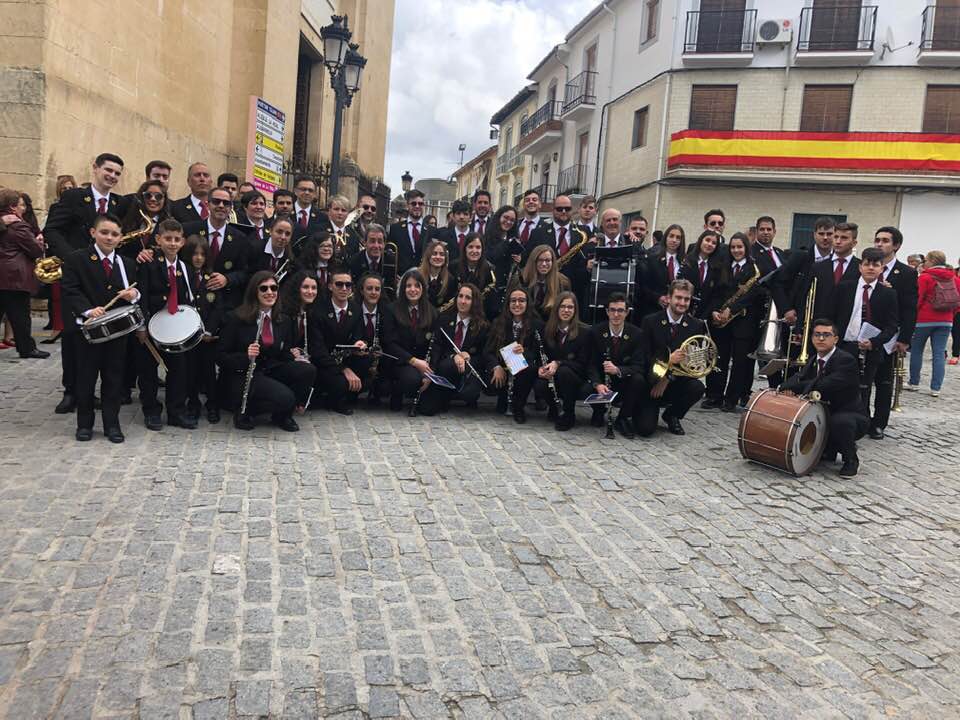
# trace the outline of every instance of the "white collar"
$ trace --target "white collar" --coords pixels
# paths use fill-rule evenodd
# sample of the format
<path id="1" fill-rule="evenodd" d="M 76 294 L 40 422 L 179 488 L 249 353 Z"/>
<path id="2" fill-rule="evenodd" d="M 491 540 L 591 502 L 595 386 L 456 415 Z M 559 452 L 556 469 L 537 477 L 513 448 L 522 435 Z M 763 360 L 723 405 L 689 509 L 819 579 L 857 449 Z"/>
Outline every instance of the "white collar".
<path id="1" fill-rule="evenodd" d="M 382 257 L 382 256 L 375 261 L 374 260 L 374 259 L 370 257 L 366 250 L 364 252 L 367 262 L 368 266 L 369 266 L 375 262 L 379 263 L 381 261 Z"/>
<path id="2" fill-rule="evenodd" d="M 836 346 L 834 346 L 834 348 L 826 355 L 822 357 L 820 357 L 818 353 L 817 359 L 822 360 L 825 364 L 831 358 L 836 351 Z"/>
<path id="3" fill-rule="evenodd" d="M 272 306 L 271 308 L 264 311 L 260 311 L 268 318 L 272 318 Z"/>
<path id="4" fill-rule="evenodd" d="M 470 321 L 470 317 L 461 317 L 458 312 L 457 317 L 457 319 L 456 317 L 457 322 L 462 322 L 465 328 L 469 325 Z"/>
<path id="5" fill-rule="evenodd" d="M 336 302 L 331 296 L 331 303 L 333 307 L 335 312 L 339 313 L 339 312 L 347 310 L 349 305 L 349 300 L 345 303 L 346 304 L 342 307 L 337 306 Z"/>
<path id="6" fill-rule="evenodd" d="M 225 237 L 226 229 L 228 223 L 224 223 L 224 225 L 220 228 L 216 228 L 212 225 L 209 216 L 207 220 L 208 228 L 208 234 L 211 235 L 215 232 L 219 232 L 222 238 L 224 235 Z"/>
<path id="7" fill-rule="evenodd" d="M 423 224 L 423 218 L 417 219 L 408 218 L 408 225 L 414 226 L 418 226 L 418 227 Z"/>
<path id="8" fill-rule="evenodd" d="M 736 266 L 743 267 L 746 263 L 746 257 L 745 257 L 738 261 L 735 261 L 737 260 L 732 261 L 732 267 L 738 267 Z"/>
<path id="9" fill-rule="evenodd" d="M 603 239 L 604 244 L 608 245 L 612 242 L 617 245 L 621 244 L 620 237 L 621 239 L 621 233 L 618 233 L 615 237 L 611 239 L 604 234 Z"/>
<path id="10" fill-rule="evenodd" d="M 264 251 L 265 254 L 269 254 L 277 258 L 281 258 L 285 257 L 286 250 L 278 256 L 275 252 L 272 243 L 272 239 L 268 239 L 265 244 Z"/>
<path id="11" fill-rule="evenodd" d="M 335 234 L 341 233 L 345 233 L 346 226 L 340 227 L 336 226 L 331 219 L 331 226 Z"/>
<path id="12" fill-rule="evenodd" d="M 822 254 L 818 246 L 814 245 L 814 255 L 815 262 L 830 259 L 832 260 L 834 256 L 832 250 L 827 252 L 826 254 Z"/>
<path id="13" fill-rule="evenodd" d="M 109 190 L 106 194 L 101 194 L 91 183 L 90 187 L 93 197 L 94 203 L 98 205 L 101 198 L 106 199 L 108 208 L 109 206 L 110 194 Z"/>
<path id="14" fill-rule="evenodd" d="M 459 226 L 454 226 L 454 231 L 457 235 L 461 234 L 465 236 L 471 232 L 471 227 L 472 226 L 468 225 L 463 228 L 457 227 Z"/>
<path id="15" fill-rule="evenodd" d="M 301 211 L 305 211 L 309 217 L 312 212 L 312 206 L 300 206 L 298 200 L 294 206 L 294 211 L 296 216 L 299 217 Z"/>
<path id="16" fill-rule="evenodd" d="M 175 258 L 172 262 L 168 260 L 165 256 L 161 254 L 161 256 L 165 263 L 166 267 L 174 267 L 174 269 L 177 269 L 179 265 L 179 258 Z"/>
<path id="17" fill-rule="evenodd" d="M 104 254 L 99 247 L 99 246 L 94 243 L 95 250 L 101 261 L 107 257 L 113 264 L 116 254 L 116 249 L 108 255 Z"/>
<path id="18" fill-rule="evenodd" d="M 365 315 L 371 315 L 376 316 L 378 310 L 378 306 L 374 306 L 373 310 L 369 310 L 365 302 L 362 306 L 363 307 L 363 311 Z"/>
<path id="19" fill-rule="evenodd" d="M 608 323 L 608 329 L 611 337 L 618 337 L 618 338 L 622 336 L 625 330 L 625 324 L 621 327 L 619 332 L 616 332 L 611 324 Z"/>
<path id="20" fill-rule="evenodd" d="M 892 271 L 897 261 L 896 254 L 889 263 L 885 264 L 885 273 Z"/>
<path id="21" fill-rule="evenodd" d="M 683 317 L 683 315 L 676 319 L 675 320 L 669 307 L 665 309 L 667 318 L 671 325 L 681 324 Z"/>
<path id="22" fill-rule="evenodd" d="M 868 283 L 864 280 L 862 276 L 858 279 L 858 292 L 862 293 L 863 288 L 869 286 L 872 290 L 877 285 L 878 281 L 877 279 L 870 283 Z"/>

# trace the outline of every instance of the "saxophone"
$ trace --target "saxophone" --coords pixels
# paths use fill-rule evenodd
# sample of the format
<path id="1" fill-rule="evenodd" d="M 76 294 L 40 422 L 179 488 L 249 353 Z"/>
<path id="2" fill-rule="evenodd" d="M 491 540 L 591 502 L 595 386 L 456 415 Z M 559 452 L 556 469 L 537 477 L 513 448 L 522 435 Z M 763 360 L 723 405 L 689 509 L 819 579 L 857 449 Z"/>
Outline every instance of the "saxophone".
<path id="1" fill-rule="evenodd" d="M 582 238 L 578 243 L 569 248 L 567 252 L 557 260 L 558 268 L 562 268 L 576 256 L 590 240 L 590 237 L 585 233 L 577 228 L 571 228 L 572 233 L 578 233 Z"/>
<path id="2" fill-rule="evenodd" d="M 738 288 L 724 303 L 718 312 L 722 314 L 726 310 L 733 306 L 737 302 L 747 294 L 760 277 L 759 269 L 754 264 L 754 274 L 746 282 L 741 284 Z M 714 322 L 715 327 L 721 328 L 725 327 L 736 318 L 746 314 L 746 307 L 732 314 L 726 321 Z"/>

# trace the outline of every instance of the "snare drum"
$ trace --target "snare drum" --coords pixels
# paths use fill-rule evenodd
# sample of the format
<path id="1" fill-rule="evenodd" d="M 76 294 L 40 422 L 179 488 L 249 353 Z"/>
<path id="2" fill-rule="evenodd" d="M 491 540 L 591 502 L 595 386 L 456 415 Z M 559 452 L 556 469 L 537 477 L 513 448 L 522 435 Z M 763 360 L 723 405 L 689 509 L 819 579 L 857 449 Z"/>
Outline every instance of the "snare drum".
<path id="1" fill-rule="evenodd" d="M 827 415 L 823 406 L 819 403 L 809 399 L 781 394 L 772 389 L 764 389 L 753 394 L 740 421 L 738 436 L 739 447 L 743 458 L 799 476 L 810 473 L 819 461 L 828 437 Z"/>
<path id="2" fill-rule="evenodd" d="M 86 321 L 80 326 L 82 334 L 89 343 L 94 344 L 104 343 L 126 335 L 142 327 L 144 323 L 144 315 L 138 303 L 133 305 L 126 305 L 108 310 L 100 317 Z"/>
<path id="3" fill-rule="evenodd" d="M 151 338 L 159 348 L 170 353 L 182 353 L 190 350 L 200 343 L 205 329 L 200 315 L 192 306 L 181 305 L 175 314 L 169 313 L 166 309 L 162 309 L 154 314 L 151 318 L 148 325 L 148 332 Z"/>

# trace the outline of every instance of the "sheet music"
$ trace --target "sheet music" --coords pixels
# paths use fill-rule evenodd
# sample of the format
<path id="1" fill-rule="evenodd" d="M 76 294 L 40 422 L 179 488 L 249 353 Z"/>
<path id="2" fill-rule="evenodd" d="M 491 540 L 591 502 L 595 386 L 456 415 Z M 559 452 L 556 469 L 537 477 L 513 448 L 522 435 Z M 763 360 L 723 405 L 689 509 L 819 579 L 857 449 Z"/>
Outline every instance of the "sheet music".
<path id="1" fill-rule="evenodd" d="M 604 404 L 609 404 L 613 402 L 619 393 L 615 391 L 604 393 L 595 393 L 587 396 L 583 402 L 585 405 Z"/>
<path id="2" fill-rule="evenodd" d="M 428 372 L 423 375 L 430 380 L 433 384 L 453 390 L 457 388 L 443 376 L 433 373 Z"/>
<path id="3" fill-rule="evenodd" d="M 528 367 L 528 363 L 524 355 L 514 351 L 520 346 L 516 341 L 501 348 L 499 352 L 505 363 L 511 375 L 515 375 Z"/>
<path id="4" fill-rule="evenodd" d="M 858 341 L 870 340 L 880 334 L 881 329 L 868 322 L 862 323 L 858 337 Z"/>

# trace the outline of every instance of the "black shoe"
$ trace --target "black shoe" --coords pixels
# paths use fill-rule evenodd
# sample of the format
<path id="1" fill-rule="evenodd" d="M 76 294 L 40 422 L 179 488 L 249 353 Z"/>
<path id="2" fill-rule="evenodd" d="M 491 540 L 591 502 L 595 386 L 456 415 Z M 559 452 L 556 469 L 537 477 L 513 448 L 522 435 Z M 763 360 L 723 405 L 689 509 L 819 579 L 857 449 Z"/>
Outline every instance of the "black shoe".
<path id="1" fill-rule="evenodd" d="M 353 410 L 350 406 L 347 400 L 343 399 L 345 400 L 340 401 L 336 406 L 332 408 L 334 412 L 342 415 L 349 416 L 353 414 Z"/>
<path id="2" fill-rule="evenodd" d="M 187 404 L 185 412 L 188 416 L 194 419 L 199 419 L 200 415 L 200 408 L 199 404 Z"/>
<path id="3" fill-rule="evenodd" d="M 51 353 L 44 351 L 35 348 L 34 350 L 29 353 L 25 355 L 19 356 L 24 359 L 44 359 L 49 357 Z"/>
<path id="4" fill-rule="evenodd" d="M 871 439 L 878 440 L 883 440 L 885 436 L 883 428 L 871 428 L 868 434 Z"/>
<path id="5" fill-rule="evenodd" d="M 544 399 L 540 398 L 535 398 L 535 411 L 541 412 L 547 409 L 547 403 Z"/>
<path id="6" fill-rule="evenodd" d="M 475 410 L 478 408 L 478 401 L 476 398 L 465 403 L 465 407 L 470 409 Z"/>
<path id="7" fill-rule="evenodd" d="M 120 403 L 123 407 L 123 405 L 128 405 L 132 404 L 132 396 L 130 391 L 126 390 L 121 394 L 120 399 Z"/>
<path id="8" fill-rule="evenodd" d="M 618 416 L 614 423 L 614 429 L 627 439 L 634 439 L 635 435 L 630 423 L 629 419 L 623 418 Z"/>
<path id="9" fill-rule="evenodd" d="M 76 408 L 76 402 L 73 395 L 65 393 L 62 399 L 55 408 L 55 414 L 66 414 L 74 412 Z"/>
<path id="10" fill-rule="evenodd" d="M 527 420 L 524 408 L 520 407 L 515 407 L 513 410 L 513 415 L 514 421 L 518 424 L 524 424 Z"/>
<path id="11" fill-rule="evenodd" d="M 112 443 L 118 444 L 124 442 L 125 438 L 120 428 L 118 427 L 112 427 L 105 430 L 105 434 L 108 440 Z"/>
<path id="12" fill-rule="evenodd" d="M 498 395 L 496 405 L 496 413 L 500 415 L 506 414 L 508 405 L 507 400 L 505 395 Z"/>
<path id="13" fill-rule="evenodd" d="M 160 431 L 163 427 L 161 418 L 159 414 L 144 415 L 144 424 L 147 429 L 153 431 Z"/>
<path id="14" fill-rule="evenodd" d="M 77 441 L 85 442 L 92 440 L 93 433 L 91 428 L 78 428 L 76 431 L 75 437 Z"/>
<path id="15" fill-rule="evenodd" d="M 667 425 L 669 432 L 675 435 L 686 435 L 679 419 L 672 416 L 664 415 L 662 418 Z"/>
<path id="16" fill-rule="evenodd" d="M 218 408 L 208 406 L 206 411 L 207 417 L 208 422 L 212 424 L 216 424 L 220 422 L 220 412 Z"/>
<path id="17" fill-rule="evenodd" d="M 288 432 L 295 432 L 299 431 L 299 426 L 292 417 L 287 417 L 274 422 L 281 429 Z"/>
<path id="18" fill-rule="evenodd" d="M 254 422 L 250 417 L 238 414 L 234 414 L 234 427 L 241 430 L 250 430 L 254 429 Z"/>
<path id="19" fill-rule="evenodd" d="M 548 419 L 552 421 L 556 421 L 558 417 L 558 409 L 556 404 L 550 404 L 548 411 Z"/>
<path id="20" fill-rule="evenodd" d="M 746 408 L 749 401 L 749 396 L 743 396 L 745 397 L 741 397 L 738 401 L 738 405 L 741 407 Z"/>
<path id="21" fill-rule="evenodd" d="M 392 394 L 390 400 L 390 410 L 396 412 L 402 410 L 403 404 L 403 399 L 402 395 L 396 394 Z"/>
<path id="22" fill-rule="evenodd" d="M 721 406 L 721 411 L 727 413 L 731 413 L 736 412 L 736 405 L 734 402 L 724 400 Z"/>
<path id="23" fill-rule="evenodd" d="M 709 398 L 703 401 L 700 405 L 700 409 L 717 409 L 722 407 L 722 400 Z"/>
<path id="24" fill-rule="evenodd" d="M 575 423 L 575 413 L 571 412 L 569 413 L 565 412 L 560 415 L 555 424 L 555 429 L 558 431 L 567 431 L 574 427 Z"/>
<path id="25" fill-rule="evenodd" d="M 40 344 L 54 344 L 60 339 L 61 333 L 57 332 L 50 337 L 40 341 Z"/>
<path id="26" fill-rule="evenodd" d="M 168 417 L 167 422 L 169 426 L 179 427 L 183 429 L 192 430 L 197 428 L 197 422 L 192 417 L 186 416 L 182 416 L 180 417 Z"/>
<path id="27" fill-rule="evenodd" d="M 844 462 L 839 472 L 840 477 L 852 477 L 857 475 L 859 467 L 859 462 L 858 458 L 855 454 L 851 459 L 844 458 Z"/>
<path id="28" fill-rule="evenodd" d="M 596 428 L 603 427 L 605 423 L 605 406 L 595 406 L 592 411 L 592 414 L 590 422 L 591 426 Z"/>

